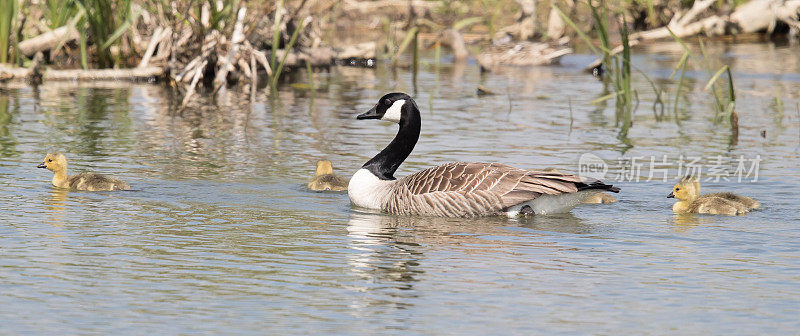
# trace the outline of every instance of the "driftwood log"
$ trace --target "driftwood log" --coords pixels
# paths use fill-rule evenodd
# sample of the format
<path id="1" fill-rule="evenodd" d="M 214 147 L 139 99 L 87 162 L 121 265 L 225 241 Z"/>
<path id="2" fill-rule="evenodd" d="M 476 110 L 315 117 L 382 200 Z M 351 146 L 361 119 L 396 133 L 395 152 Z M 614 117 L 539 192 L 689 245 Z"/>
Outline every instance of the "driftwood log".
<path id="1" fill-rule="evenodd" d="M 713 15 L 701 18 L 716 1 L 712 0 L 696 0 L 690 10 L 675 15 L 667 26 L 641 32 L 630 34 L 630 45 L 636 45 L 641 40 L 650 40 L 671 38 L 672 34 L 682 38 L 702 34 L 709 36 L 728 34 L 751 33 L 764 31 L 771 32 L 778 22 L 783 22 L 800 32 L 800 0 L 752 0 L 738 7 L 734 12 L 727 16 Z M 584 69 L 589 71 L 601 64 L 603 60 L 597 60 Z M 614 53 L 622 52 L 622 47 L 620 46 L 614 49 Z"/>
<path id="2" fill-rule="evenodd" d="M 709 36 L 726 34 L 749 33 L 764 31 L 770 32 L 775 26 L 777 22 L 783 22 L 795 28 L 800 28 L 800 23 L 797 18 L 800 14 L 800 0 L 752 0 L 740 6 L 728 16 L 720 15 L 714 15 L 696 19 L 706 12 L 710 6 L 714 4 L 716 0 L 697 0 L 688 12 L 676 14 L 667 26 L 647 31 L 631 34 L 631 39 L 640 39 L 644 40 L 670 38 L 669 30 L 679 37 L 684 37 L 704 33 Z"/>
<path id="3" fill-rule="evenodd" d="M 145 67 L 147 68 L 123 69 L 103 69 L 81 70 L 64 70 L 46 69 L 41 74 L 42 81 L 140 81 L 157 79 L 164 75 L 164 69 L 159 67 Z M 32 69 L 0 67 L 0 81 L 17 80 L 28 80 L 38 72 Z"/>
<path id="4" fill-rule="evenodd" d="M 79 37 L 77 30 L 70 26 L 63 26 L 35 37 L 21 41 L 18 46 L 21 53 L 27 57 L 30 57 L 41 51 L 45 51 L 54 49 L 62 43 L 69 42 L 78 39 Z"/>

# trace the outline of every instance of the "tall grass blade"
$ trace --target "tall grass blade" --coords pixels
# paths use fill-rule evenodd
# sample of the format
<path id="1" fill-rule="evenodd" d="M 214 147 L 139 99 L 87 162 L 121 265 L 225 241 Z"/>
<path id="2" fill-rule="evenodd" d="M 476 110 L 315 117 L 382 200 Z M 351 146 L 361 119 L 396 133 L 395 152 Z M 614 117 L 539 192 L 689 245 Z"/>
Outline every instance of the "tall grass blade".
<path id="1" fill-rule="evenodd" d="M 418 38 L 419 32 L 418 30 L 414 33 L 413 40 L 413 72 L 415 76 L 418 72 L 419 60 L 419 43 Z"/>
<path id="2" fill-rule="evenodd" d="M 707 90 L 713 86 L 718 78 L 727 70 L 728 70 L 728 67 L 729 66 L 725 65 L 717 71 L 710 79 L 703 89 L 703 90 Z"/>
<path id="3" fill-rule="evenodd" d="M 84 70 L 88 69 L 88 64 L 87 43 L 87 39 L 86 34 L 78 34 L 80 35 L 79 39 L 80 57 L 81 65 Z"/>
<path id="4" fill-rule="evenodd" d="M 734 85 L 732 75 L 730 71 L 730 68 L 726 66 L 726 70 L 728 78 L 729 96 L 729 102 L 735 102 L 736 99 Z"/>
<path id="5" fill-rule="evenodd" d="M 666 27 L 666 28 L 675 41 L 676 40 L 681 45 L 685 52 L 690 53 L 690 50 L 680 37 L 678 37 L 669 27 Z"/>
<path id="6" fill-rule="evenodd" d="M 313 74 L 313 70 L 311 64 L 311 62 L 306 62 L 306 69 L 309 79 L 309 85 L 312 92 L 315 90 L 315 83 Z"/>
<path id="7" fill-rule="evenodd" d="M 273 76 L 272 81 L 272 86 L 275 87 L 277 86 L 277 82 L 283 69 L 285 62 L 299 35 L 299 32 L 304 28 L 305 18 L 302 18 L 296 28 L 291 37 L 288 45 L 286 46 L 284 54 Z"/>
<path id="8" fill-rule="evenodd" d="M 680 97 L 680 95 L 684 82 L 685 69 L 686 67 L 687 62 L 683 61 L 681 65 L 680 71 L 680 75 L 677 88 L 676 90 L 676 94 L 673 107 L 674 109 L 673 113 L 674 111 L 675 120 L 678 121 L 678 105 Z M 684 54 L 688 54 L 688 52 Z"/>
<path id="9" fill-rule="evenodd" d="M 0 63 L 5 63 L 9 61 L 9 44 L 14 23 L 17 12 L 17 0 L 0 0 L 0 18 Z"/>
<path id="10" fill-rule="evenodd" d="M 468 26 L 484 22 L 484 18 L 480 17 L 469 17 L 471 18 L 466 18 L 458 21 L 453 24 L 452 28 L 456 30 L 459 30 Z"/>
<path id="11" fill-rule="evenodd" d="M 593 44 L 586 34 L 584 34 L 570 18 L 566 14 L 561 11 L 559 7 L 555 5 L 552 6 L 562 18 L 579 36 L 587 45 L 592 51 L 595 55 L 600 55 L 601 53 Z"/>
<path id="12" fill-rule="evenodd" d="M 397 51 L 392 59 L 393 66 L 397 66 L 397 61 L 399 57 L 405 50 L 411 42 L 418 31 L 418 27 L 412 27 L 407 33 L 400 45 Z"/>
<path id="13" fill-rule="evenodd" d="M 54 29 L 66 25 L 71 17 L 76 14 L 77 8 L 73 0 L 45 0 L 46 10 L 42 13 L 46 21 L 49 28 Z"/>
<path id="14" fill-rule="evenodd" d="M 687 62 L 690 55 L 688 51 L 685 51 L 673 71 L 669 77 L 669 79 L 673 79 L 680 69 L 684 68 Z"/>
<path id="15" fill-rule="evenodd" d="M 277 55 L 277 50 L 279 46 L 280 38 L 280 29 L 281 11 L 283 7 L 283 0 L 279 0 L 276 6 L 273 27 L 272 45 L 271 52 L 270 65 L 271 69 L 276 69 Z"/>
<path id="16" fill-rule="evenodd" d="M 106 41 L 100 48 L 104 49 L 108 48 L 127 31 L 142 12 L 141 6 L 136 12 L 126 18 L 126 20 L 110 35 Z"/>
<path id="17" fill-rule="evenodd" d="M 602 102 L 618 96 L 625 92 L 615 92 L 596 98 L 588 103 L 593 105 Z"/>

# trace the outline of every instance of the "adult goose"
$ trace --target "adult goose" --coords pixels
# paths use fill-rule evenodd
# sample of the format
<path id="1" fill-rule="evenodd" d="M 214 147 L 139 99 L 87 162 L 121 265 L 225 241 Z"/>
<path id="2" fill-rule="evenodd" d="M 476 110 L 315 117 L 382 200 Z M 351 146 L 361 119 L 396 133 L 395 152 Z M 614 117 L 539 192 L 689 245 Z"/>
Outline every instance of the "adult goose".
<path id="1" fill-rule="evenodd" d="M 414 173 L 401 179 L 395 179 L 394 173 L 412 151 L 419 138 L 421 125 L 420 113 L 414 100 L 405 93 L 391 93 L 382 97 L 376 106 L 356 119 L 378 119 L 399 123 L 399 132 L 388 146 L 367 162 L 352 177 L 348 186 L 348 195 L 354 205 L 401 215 L 416 215 L 454 217 L 470 217 L 494 215 L 505 215 L 512 217 L 519 215 L 546 214 L 567 212 L 597 192 L 604 191 L 618 192 L 619 189 L 596 180 L 584 181 L 579 176 L 546 171 L 521 169 L 498 163 L 459 162 L 445 164 Z"/>

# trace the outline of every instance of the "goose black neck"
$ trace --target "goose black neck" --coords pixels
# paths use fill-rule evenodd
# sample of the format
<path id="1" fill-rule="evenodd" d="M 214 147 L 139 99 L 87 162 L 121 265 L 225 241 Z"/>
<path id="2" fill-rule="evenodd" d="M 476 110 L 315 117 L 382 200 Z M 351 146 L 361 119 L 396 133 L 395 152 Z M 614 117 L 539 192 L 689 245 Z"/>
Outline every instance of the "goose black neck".
<path id="1" fill-rule="evenodd" d="M 395 180 L 393 175 L 398 168 L 410 154 L 413 150 L 418 140 L 420 134 L 421 124 L 420 112 L 412 99 L 403 106 L 401 117 L 399 130 L 397 134 L 390 144 L 369 161 L 362 166 L 367 169 L 382 180 Z"/>

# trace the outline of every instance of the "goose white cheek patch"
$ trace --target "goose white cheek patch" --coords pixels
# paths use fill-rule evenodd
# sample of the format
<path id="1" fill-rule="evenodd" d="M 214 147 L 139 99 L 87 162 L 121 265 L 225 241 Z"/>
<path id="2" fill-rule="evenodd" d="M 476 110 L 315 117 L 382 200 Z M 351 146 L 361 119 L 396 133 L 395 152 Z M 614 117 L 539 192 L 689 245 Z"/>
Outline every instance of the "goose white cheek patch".
<path id="1" fill-rule="evenodd" d="M 389 107 L 384 115 L 380 120 L 384 120 L 394 122 L 399 122 L 401 118 L 401 113 L 402 107 L 405 103 L 405 100 L 401 99 L 396 101 Z"/>

